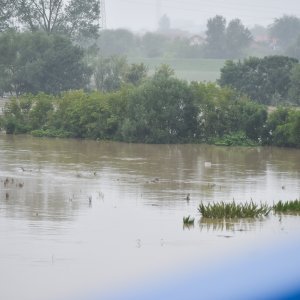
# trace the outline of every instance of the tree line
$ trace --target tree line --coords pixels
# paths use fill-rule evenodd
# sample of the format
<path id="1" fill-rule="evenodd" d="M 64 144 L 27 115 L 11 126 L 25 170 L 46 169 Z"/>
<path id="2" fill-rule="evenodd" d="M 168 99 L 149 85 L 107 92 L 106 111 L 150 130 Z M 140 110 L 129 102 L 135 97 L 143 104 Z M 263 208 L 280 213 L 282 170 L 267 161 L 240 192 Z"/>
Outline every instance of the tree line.
<path id="1" fill-rule="evenodd" d="M 57 95 L 68 90 L 97 90 L 103 92 L 111 92 L 120 90 L 123 85 L 130 84 L 136 86 L 140 85 L 148 76 L 147 66 L 143 64 L 129 64 L 124 56 L 115 56 L 107 57 L 95 55 L 88 56 L 87 51 L 72 43 L 70 39 L 63 35 L 49 34 L 41 31 L 33 32 L 18 32 L 9 30 L 0 34 L 0 95 L 7 94 L 19 96 L 28 93 L 36 94 L 40 92 Z M 268 56 L 263 58 L 253 57 L 238 61 L 228 60 L 222 69 L 218 82 L 222 87 L 227 86 L 233 89 L 241 95 L 246 95 L 252 100 L 262 104 L 271 105 L 277 105 L 300 104 L 300 66 L 297 59 L 284 56 Z"/>
<path id="2" fill-rule="evenodd" d="M 204 142 L 222 144 L 263 144 L 299 147 L 299 112 L 284 107 L 269 115 L 264 104 L 299 104 L 300 92 L 300 68 L 297 59 L 284 56 L 270 56 L 263 58 L 250 58 L 243 61 L 227 61 L 221 72 L 221 76 L 217 84 L 189 83 L 176 79 L 172 70 L 165 65 L 160 68 L 150 77 L 144 64 L 129 64 L 124 56 L 105 56 L 105 43 L 95 45 L 90 42 L 99 36 L 99 1 L 69 0 L 71 1 L 0 0 L 0 95 L 9 93 L 14 98 L 6 105 L 0 125 L 9 133 L 30 133 L 41 136 L 60 136 L 81 138 L 108 139 L 132 142 L 163 143 Z M 208 21 L 207 41 L 205 45 L 207 53 L 217 56 L 216 51 L 220 50 L 228 57 L 240 55 L 241 51 L 233 41 L 243 37 L 246 43 L 238 43 L 245 46 L 251 39 L 248 29 L 237 19 L 227 23 L 223 17 L 217 16 Z M 155 52 L 155 33 L 149 33 L 143 44 L 145 51 Z M 103 32 L 99 38 L 111 38 L 111 33 Z M 275 21 L 274 26 L 282 26 L 281 19 Z M 129 44 L 121 39 L 121 45 L 126 48 Z M 161 24 L 168 28 L 169 24 L 166 20 Z M 294 36 L 289 35 L 289 42 L 294 41 Z M 285 24 L 289 17 L 284 17 Z M 106 45 L 114 45 L 113 41 Z M 234 49 L 234 55 L 230 49 Z"/>
<path id="3" fill-rule="evenodd" d="M 202 40 L 195 42 L 191 40 L 191 34 L 186 32 L 171 28 L 170 20 L 166 15 L 160 19 L 158 31 L 154 32 L 148 32 L 141 36 L 123 29 L 100 31 L 100 0 L 70 0 L 66 1 L 60 0 L 0 0 L 0 33 L 6 30 L 29 31 L 34 32 L 41 31 L 51 34 L 58 34 L 66 36 L 84 48 L 96 46 L 96 52 L 100 50 L 103 56 L 112 55 L 120 55 L 150 57 L 207 58 L 219 58 L 232 59 L 241 58 L 259 53 L 266 55 L 270 54 L 283 55 L 299 58 L 300 37 L 299 33 L 300 27 L 300 18 L 292 15 L 285 15 L 276 19 L 267 28 L 260 26 L 260 36 L 268 40 L 255 42 L 257 46 L 253 48 L 254 29 L 247 28 L 240 19 L 226 20 L 223 16 L 217 15 L 207 21 L 205 32 L 196 34 L 196 38 L 202 35 Z M 271 47 L 272 40 L 275 44 Z"/>
<path id="4" fill-rule="evenodd" d="M 237 61 L 227 60 L 221 71 L 221 75 L 218 83 L 222 86 L 228 86 L 234 89 L 240 93 L 245 94 L 254 101 L 268 105 L 287 105 L 289 104 L 300 105 L 300 66 L 298 60 L 294 58 L 283 56 L 268 56 L 263 58 L 253 57 L 248 58 L 241 61 Z"/>
<path id="5" fill-rule="evenodd" d="M 160 22 L 161 24 L 158 31 L 152 32 L 147 32 L 143 35 L 135 34 L 125 29 L 107 30 L 103 31 L 97 40 L 97 44 L 102 51 L 104 56 L 117 55 L 135 56 L 150 58 L 162 57 L 169 58 L 203 58 L 236 59 L 243 58 L 249 56 L 285 55 L 299 59 L 300 39 L 299 31 L 300 29 L 300 17 L 285 15 L 276 19 L 269 26 L 265 27 L 258 25 L 252 28 L 246 27 L 239 18 L 227 20 L 222 16 L 217 15 L 207 21 L 205 32 L 192 35 L 190 33 L 170 28 L 170 21 L 164 15 Z"/>
<path id="6" fill-rule="evenodd" d="M 56 96 L 44 94 L 33 95 L 29 94 L 14 98 L 5 106 L 4 115 L 1 119 L 1 125 L 9 134 L 20 133 L 30 133 L 36 136 L 84 138 L 130 142 L 155 143 L 211 143 L 221 145 L 270 145 L 294 147 L 300 147 L 300 111 L 287 108 L 280 108 L 268 115 L 266 106 L 252 101 L 247 96 L 242 96 L 232 89 L 227 87 L 221 87 L 212 83 L 190 83 L 177 79 L 168 66 L 161 66 L 154 75 L 145 79 L 138 85 L 125 85 L 118 91 L 105 93 L 99 92 L 69 91 Z"/>

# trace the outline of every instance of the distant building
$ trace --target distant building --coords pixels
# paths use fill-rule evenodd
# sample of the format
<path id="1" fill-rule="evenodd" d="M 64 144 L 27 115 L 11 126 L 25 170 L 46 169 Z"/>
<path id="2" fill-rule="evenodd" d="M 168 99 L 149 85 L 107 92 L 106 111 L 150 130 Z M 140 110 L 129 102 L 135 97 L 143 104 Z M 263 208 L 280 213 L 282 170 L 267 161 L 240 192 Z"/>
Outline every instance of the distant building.
<path id="1" fill-rule="evenodd" d="M 258 45 L 259 44 L 264 44 L 269 48 L 274 51 L 278 50 L 278 39 L 270 37 L 270 36 L 266 34 L 264 35 L 259 35 L 254 38 L 254 44 Z"/>

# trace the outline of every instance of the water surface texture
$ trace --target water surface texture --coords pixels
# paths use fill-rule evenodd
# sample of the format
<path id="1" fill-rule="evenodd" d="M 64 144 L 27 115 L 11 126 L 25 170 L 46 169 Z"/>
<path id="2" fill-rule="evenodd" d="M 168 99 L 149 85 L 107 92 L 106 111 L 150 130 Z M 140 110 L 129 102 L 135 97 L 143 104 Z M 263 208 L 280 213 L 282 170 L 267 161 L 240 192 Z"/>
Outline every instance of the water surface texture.
<path id="1" fill-rule="evenodd" d="M 12 136 L 0 135 L 0 298 L 12 300 L 22 299 L 29 300 L 57 299 L 58 296 L 77 295 L 82 292 L 96 290 L 100 292 L 125 287 L 139 279 L 166 274 L 196 261 L 206 265 L 239 253 L 254 244 L 267 244 L 281 236 L 296 233 L 300 227 L 300 216 L 272 216 L 263 219 L 221 222 L 214 222 L 201 219 L 197 211 L 200 202 L 231 201 L 243 202 L 248 201 L 273 203 L 279 200 L 293 200 L 300 197 L 300 151 L 293 149 L 267 148 L 227 148 L 203 145 L 141 145 L 93 141 L 35 138 L 28 136 Z M 183 228 L 182 218 L 189 215 L 196 218 L 194 227 Z M 189 192 L 191 201 L 185 200 Z"/>

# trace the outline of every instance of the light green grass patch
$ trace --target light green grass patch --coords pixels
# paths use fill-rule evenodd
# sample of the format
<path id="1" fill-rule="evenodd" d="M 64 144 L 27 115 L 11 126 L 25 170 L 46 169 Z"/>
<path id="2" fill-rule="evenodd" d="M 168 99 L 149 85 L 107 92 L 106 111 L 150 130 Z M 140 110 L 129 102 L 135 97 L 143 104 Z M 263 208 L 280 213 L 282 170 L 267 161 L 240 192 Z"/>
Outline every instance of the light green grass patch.
<path id="1" fill-rule="evenodd" d="M 189 81 L 210 81 L 215 82 L 220 76 L 220 69 L 224 66 L 225 60 L 221 59 L 184 59 L 176 58 L 178 59 L 155 58 L 128 58 L 129 63 L 144 63 L 148 67 L 150 75 L 154 73 L 156 68 L 162 64 L 166 64 L 170 66 L 175 71 L 175 75 L 179 78 Z"/>

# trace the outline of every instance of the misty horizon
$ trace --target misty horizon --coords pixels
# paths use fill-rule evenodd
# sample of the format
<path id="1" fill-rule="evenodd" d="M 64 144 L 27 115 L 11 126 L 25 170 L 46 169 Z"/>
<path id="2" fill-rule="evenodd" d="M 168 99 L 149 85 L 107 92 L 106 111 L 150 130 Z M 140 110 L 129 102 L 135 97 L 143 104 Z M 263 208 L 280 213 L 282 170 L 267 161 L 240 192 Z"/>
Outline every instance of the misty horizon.
<path id="1" fill-rule="evenodd" d="M 280 0 L 266 0 L 263 2 L 255 0 L 251 2 L 244 0 L 227 0 L 225 4 L 223 0 L 187 0 L 183 1 L 177 0 L 173 1 L 169 0 L 111 0 L 106 2 L 106 13 L 107 29 L 125 28 L 133 31 L 152 30 L 156 30 L 159 18 L 165 14 L 171 19 L 171 27 L 176 28 L 193 31 L 204 30 L 208 19 L 218 15 L 222 15 L 228 20 L 239 18 L 246 26 L 251 27 L 257 24 L 263 26 L 267 26 L 272 23 L 275 19 L 285 15 L 289 15 L 300 16 L 299 4 L 298 0 L 287 0 L 283 2 Z"/>

